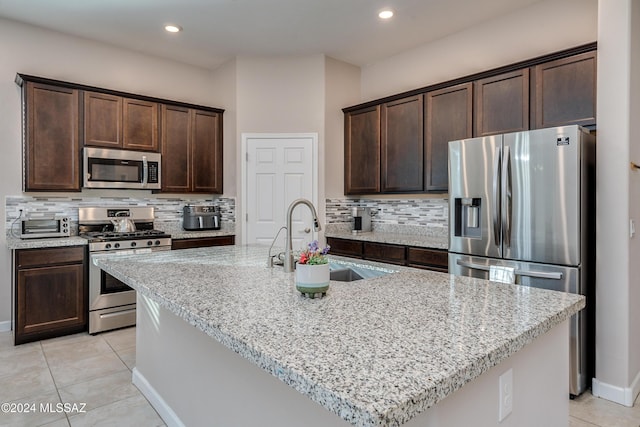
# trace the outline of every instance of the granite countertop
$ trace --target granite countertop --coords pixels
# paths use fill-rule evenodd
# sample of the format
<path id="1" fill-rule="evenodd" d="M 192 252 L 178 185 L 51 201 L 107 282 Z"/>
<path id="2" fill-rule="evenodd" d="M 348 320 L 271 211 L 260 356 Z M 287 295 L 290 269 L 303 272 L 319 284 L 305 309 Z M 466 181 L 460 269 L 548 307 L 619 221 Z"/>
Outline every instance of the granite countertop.
<path id="1" fill-rule="evenodd" d="M 202 230 L 190 231 L 182 229 L 182 221 L 156 221 L 154 224 L 154 228 L 164 231 L 171 235 L 173 240 L 177 240 L 195 238 L 209 237 L 228 236 L 235 235 L 235 225 L 223 221 L 221 230 Z"/>
<path id="2" fill-rule="evenodd" d="M 87 245 L 87 239 L 76 236 L 56 238 L 23 239 L 17 238 L 7 234 L 6 240 L 7 248 L 11 250 L 48 248 L 83 245 Z"/>
<path id="3" fill-rule="evenodd" d="M 7 248 L 11 250 L 45 248 L 84 245 L 87 245 L 87 239 L 77 236 L 57 238 L 23 239 L 13 236 L 7 231 L 6 238 Z M 223 224 L 223 228 L 219 230 L 187 231 L 182 228 L 182 222 L 170 221 L 155 221 L 154 228 L 170 233 L 173 240 L 208 237 L 227 236 L 235 235 L 235 228 L 233 224 Z"/>
<path id="4" fill-rule="evenodd" d="M 444 227 L 404 226 L 385 224 L 375 224 L 373 230 L 374 231 L 354 234 L 350 231 L 350 224 L 328 224 L 324 237 L 338 238 L 371 242 L 393 244 L 427 248 L 448 250 L 448 228 Z"/>
<path id="5" fill-rule="evenodd" d="M 580 295 L 509 285 L 433 272 L 358 260 L 359 265 L 391 268 L 399 272 L 355 282 L 332 282 L 326 298 L 308 299 L 296 292 L 294 273 L 284 273 L 281 268 L 266 269 L 267 248 L 260 246 L 224 246 L 99 259 L 98 265 L 111 274 L 342 418 L 357 426 L 381 426 L 402 424 L 449 395 L 584 307 L 585 299 Z"/>

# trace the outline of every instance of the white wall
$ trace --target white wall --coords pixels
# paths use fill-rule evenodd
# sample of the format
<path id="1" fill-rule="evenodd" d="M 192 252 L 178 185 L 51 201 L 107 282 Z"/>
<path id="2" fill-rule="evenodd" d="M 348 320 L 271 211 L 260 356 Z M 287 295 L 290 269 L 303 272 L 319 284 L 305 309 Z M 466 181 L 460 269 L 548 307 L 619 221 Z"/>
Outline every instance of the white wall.
<path id="1" fill-rule="evenodd" d="M 225 195 L 236 195 L 238 182 L 235 165 L 237 161 L 236 145 L 237 119 L 238 112 L 237 107 L 236 61 L 233 59 L 217 68 L 213 74 L 213 79 L 211 92 L 217 105 L 224 105 L 223 142 L 223 156 L 224 160 L 223 175 L 223 190 Z"/>
<path id="2" fill-rule="evenodd" d="M 325 64 L 325 161 L 324 182 L 326 198 L 344 198 L 344 116 L 341 108 L 359 103 L 361 98 L 360 91 L 360 68 L 329 57 L 327 57 Z"/>
<path id="3" fill-rule="evenodd" d="M 363 67 L 362 74 L 362 102 L 449 80 L 550 53 L 595 41 L 597 36 L 597 0 L 547 0 L 508 15 L 493 19 L 476 26 L 426 45 Z"/>
<path id="4" fill-rule="evenodd" d="M 241 152 L 241 133 L 318 133 L 319 156 L 318 163 L 319 171 L 324 170 L 323 148 L 324 142 L 324 55 L 309 55 L 305 56 L 273 57 L 236 57 L 237 116 L 236 141 L 237 147 L 236 151 L 238 160 L 245 156 Z M 241 166 L 237 164 L 237 177 L 238 187 L 236 203 L 236 212 L 242 212 L 244 208 L 241 191 Z M 239 219 L 236 229 L 236 241 L 241 242 L 243 238 Z M 319 192 L 317 200 L 323 200 L 324 194 Z M 322 209 L 318 216 L 324 217 Z"/>
<path id="5" fill-rule="evenodd" d="M 640 34 L 640 0 L 600 0 L 598 15 L 598 96 L 597 191 L 597 321 L 596 338 L 597 342 L 596 377 L 593 387 L 594 394 L 631 407 L 640 389 L 640 341 L 638 334 L 640 319 L 637 303 L 640 298 L 638 279 L 640 275 L 640 236 L 629 238 L 629 220 L 640 221 L 640 172 L 631 171 L 629 161 L 640 163 L 640 149 L 637 143 L 640 133 L 635 125 L 640 111 L 640 55 L 638 38 Z"/>
<path id="6" fill-rule="evenodd" d="M 211 71 L 118 48 L 6 20 L 0 18 L 0 51 L 2 55 L 0 67 L 0 145 L 2 152 L 0 159 L 0 218 L 5 218 L 4 199 L 7 195 L 21 195 L 21 103 L 20 88 L 13 82 L 17 72 L 123 91 L 216 107 L 224 108 L 213 91 Z M 10 251 L 6 249 L 5 233 L 0 233 L 0 328 L 6 327 L 11 315 L 11 284 Z M 224 193 L 232 196 L 236 194 Z"/>

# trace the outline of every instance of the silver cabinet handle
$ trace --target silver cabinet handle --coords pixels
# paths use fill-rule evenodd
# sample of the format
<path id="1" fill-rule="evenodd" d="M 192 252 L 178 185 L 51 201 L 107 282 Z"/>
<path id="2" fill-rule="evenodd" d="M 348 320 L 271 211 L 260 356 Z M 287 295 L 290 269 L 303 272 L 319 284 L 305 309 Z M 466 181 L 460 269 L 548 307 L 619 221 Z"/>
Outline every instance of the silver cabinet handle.
<path id="1" fill-rule="evenodd" d="M 559 280 L 563 279 L 563 273 L 559 272 L 543 272 L 539 271 L 519 270 L 519 269 L 514 271 L 514 274 L 523 276 L 548 279 Z M 477 264 L 461 260 L 457 260 L 457 265 L 468 268 L 473 269 L 486 271 L 490 271 L 490 266 L 479 264 Z"/>

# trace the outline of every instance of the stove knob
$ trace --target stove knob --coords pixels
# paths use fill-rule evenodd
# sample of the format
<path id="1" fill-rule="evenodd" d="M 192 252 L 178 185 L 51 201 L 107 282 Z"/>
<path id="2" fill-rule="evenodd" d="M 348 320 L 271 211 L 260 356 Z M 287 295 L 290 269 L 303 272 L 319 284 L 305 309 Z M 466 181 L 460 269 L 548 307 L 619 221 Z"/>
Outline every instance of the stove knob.
<path id="1" fill-rule="evenodd" d="M 158 240 L 156 240 L 155 243 L 155 245 L 160 245 L 161 242 Z"/>
<path id="2" fill-rule="evenodd" d="M 147 240 L 147 245 L 150 246 L 154 245 L 153 244 L 153 241 L 149 240 L 148 242 Z"/>
<path id="3" fill-rule="evenodd" d="M 108 242 L 105 246 L 105 249 L 110 249 L 112 245 L 109 243 Z"/>
<path id="4" fill-rule="evenodd" d="M 135 247 L 136 246 L 136 242 L 131 242 L 131 247 Z"/>
<path id="5" fill-rule="evenodd" d="M 119 248 L 120 246 L 120 244 L 119 243 L 115 243 L 114 246 L 114 248 Z"/>

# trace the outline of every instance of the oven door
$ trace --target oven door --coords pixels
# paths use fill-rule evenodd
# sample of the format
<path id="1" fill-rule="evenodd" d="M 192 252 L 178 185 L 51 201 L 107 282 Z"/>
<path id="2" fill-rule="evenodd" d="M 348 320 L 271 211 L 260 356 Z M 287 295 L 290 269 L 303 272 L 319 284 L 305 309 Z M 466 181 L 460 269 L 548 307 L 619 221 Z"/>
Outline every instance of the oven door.
<path id="1" fill-rule="evenodd" d="M 144 249 L 111 251 L 105 252 L 90 253 L 91 260 L 89 270 L 89 310 L 96 310 L 132 304 L 136 303 L 136 292 L 131 288 L 116 278 L 105 272 L 95 265 L 95 260 L 104 257 L 108 257 L 121 256 L 151 252 L 151 249 L 146 248 Z"/>

